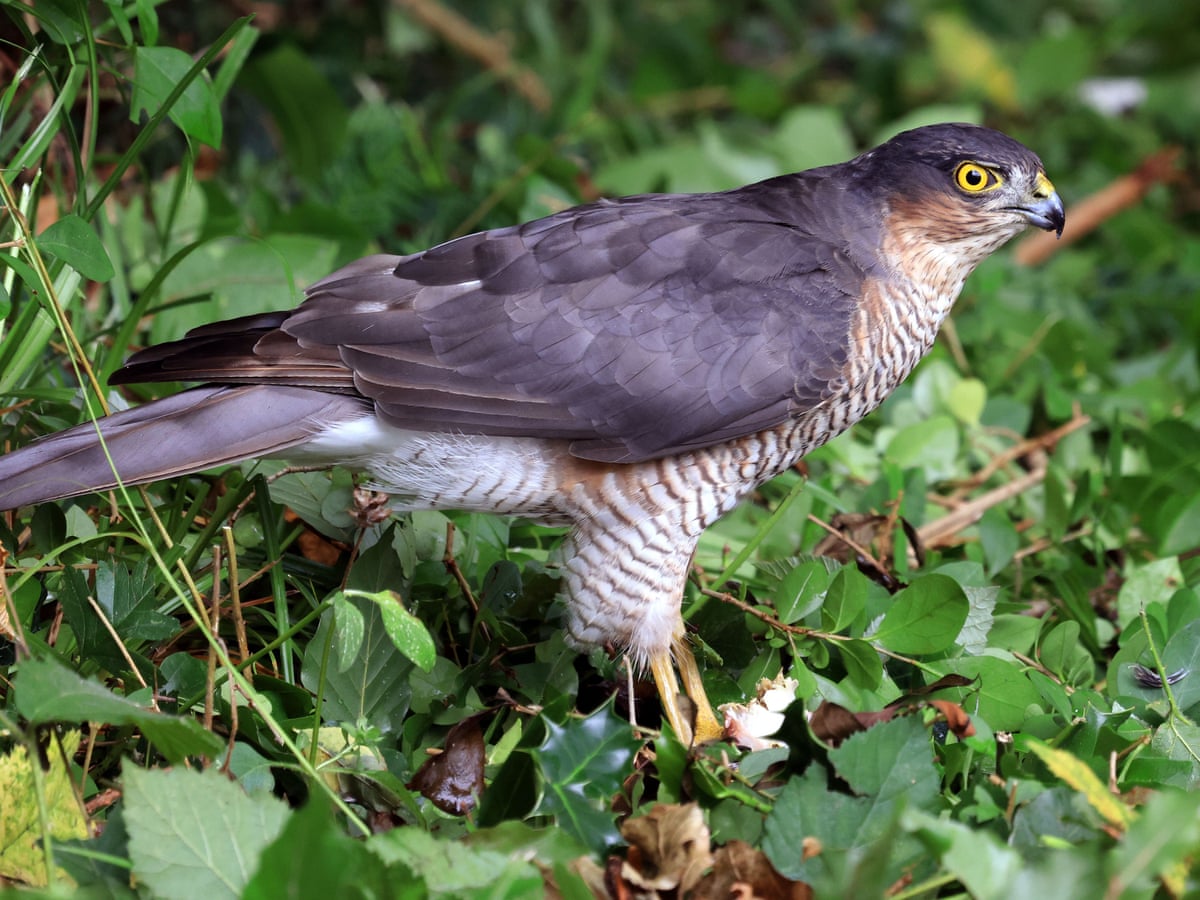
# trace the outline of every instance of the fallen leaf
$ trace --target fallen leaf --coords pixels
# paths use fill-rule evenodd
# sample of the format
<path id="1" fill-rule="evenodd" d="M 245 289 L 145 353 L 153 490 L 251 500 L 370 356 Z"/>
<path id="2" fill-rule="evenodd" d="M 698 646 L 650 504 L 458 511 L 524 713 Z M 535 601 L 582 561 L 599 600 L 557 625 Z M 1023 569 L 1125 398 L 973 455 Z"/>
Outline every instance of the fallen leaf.
<path id="1" fill-rule="evenodd" d="M 715 852 L 713 869 L 691 896 L 697 900 L 725 900 L 730 897 L 739 900 L 809 900 L 813 895 L 811 887 L 801 882 L 793 882 L 778 873 L 763 853 L 743 841 L 733 840 Z"/>
<path id="2" fill-rule="evenodd" d="M 465 815 L 473 809 L 484 786 L 485 749 L 482 731 L 476 719 L 472 717 L 453 726 L 447 735 L 443 751 L 427 759 L 418 770 L 408 787 L 418 791 L 442 811 L 454 815 Z"/>
<path id="3" fill-rule="evenodd" d="M 660 804 L 645 815 L 627 820 L 621 827 L 622 836 L 631 844 L 625 863 L 621 866 L 621 879 L 638 888 L 659 891 L 676 891 L 682 897 L 698 884 L 713 862 L 710 846 L 710 833 L 698 805 Z"/>

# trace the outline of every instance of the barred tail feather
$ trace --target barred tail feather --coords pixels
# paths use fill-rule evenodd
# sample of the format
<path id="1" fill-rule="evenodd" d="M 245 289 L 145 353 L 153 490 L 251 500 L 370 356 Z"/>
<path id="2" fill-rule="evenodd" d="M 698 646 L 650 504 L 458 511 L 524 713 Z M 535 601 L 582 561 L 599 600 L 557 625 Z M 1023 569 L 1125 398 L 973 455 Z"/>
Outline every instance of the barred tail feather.
<path id="1" fill-rule="evenodd" d="M 199 387 L 103 418 L 98 423 L 105 442 L 102 447 L 95 424 L 89 422 L 47 437 L 0 457 L 0 510 L 111 489 L 119 483 L 113 468 L 125 485 L 137 485 L 198 472 L 212 467 L 276 453 L 304 442 L 325 428 L 360 417 L 370 410 L 360 398 L 297 387 L 271 385 Z"/>

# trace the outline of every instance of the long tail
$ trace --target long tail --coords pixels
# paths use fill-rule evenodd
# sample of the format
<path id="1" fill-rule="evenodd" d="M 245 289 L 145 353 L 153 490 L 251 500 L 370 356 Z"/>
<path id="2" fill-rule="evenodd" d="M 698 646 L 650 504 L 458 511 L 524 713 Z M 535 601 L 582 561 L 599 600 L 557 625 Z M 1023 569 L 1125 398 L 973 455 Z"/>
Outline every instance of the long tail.
<path id="1" fill-rule="evenodd" d="M 211 467 L 275 453 L 302 443 L 327 426 L 360 417 L 367 411 L 362 398 L 297 387 L 273 385 L 199 387 L 100 419 L 99 427 L 104 439 L 103 447 L 91 422 L 43 438 L 0 458 L 0 510 L 110 489 L 119 483 L 113 468 L 125 485 L 142 484 L 201 471 Z"/>

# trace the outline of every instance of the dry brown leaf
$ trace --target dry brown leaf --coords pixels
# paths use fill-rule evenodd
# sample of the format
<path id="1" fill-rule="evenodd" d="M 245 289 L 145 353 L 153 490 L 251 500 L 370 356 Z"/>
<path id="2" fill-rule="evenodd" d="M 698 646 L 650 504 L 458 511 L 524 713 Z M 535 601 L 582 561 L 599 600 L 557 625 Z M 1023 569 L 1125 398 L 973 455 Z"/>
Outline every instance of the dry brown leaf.
<path id="1" fill-rule="evenodd" d="M 452 815 L 464 815 L 473 809 L 484 786 L 485 748 L 481 729 L 476 719 L 472 717 L 456 724 L 447 735 L 443 752 L 431 757 L 424 762 L 408 786 L 418 791 L 442 811 Z"/>
<path id="2" fill-rule="evenodd" d="M 777 872 L 762 852 L 741 841 L 734 840 L 716 850 L 713 869 L 691 896 L 700 900 L 725 900 L 732 897 L 741 900 L 809 900 L 814 895 L 807 884 L 790 881 Z"/>
<path id="3" fill-rule="evenodd" d="M 681 897 L 696 886 L 713 863 L 709 831 L 700 808 L 694 804 L 662 804 L 652 808 L 648 814 L 625 821 L 621 828 L 622 835 L 631 845 L 620 871 L 622 880 L 639 889 L 655 891 L 677 891 Z"/>
<path id="4" fill-rule="evenodd" d="M 944 716 L 951 731 L 960 739 L 975 735 L 975 730 L 969 716 L 959 704 L 948 701 L 935 699 L 927 702 Z"/>

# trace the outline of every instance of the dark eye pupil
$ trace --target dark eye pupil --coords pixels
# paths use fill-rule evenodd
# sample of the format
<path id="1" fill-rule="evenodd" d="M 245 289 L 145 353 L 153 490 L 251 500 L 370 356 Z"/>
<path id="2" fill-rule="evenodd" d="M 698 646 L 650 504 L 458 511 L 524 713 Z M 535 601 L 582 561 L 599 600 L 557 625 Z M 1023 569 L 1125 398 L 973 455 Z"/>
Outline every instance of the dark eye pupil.
<path id="1" fill-rule="evenodd" d="M 967 183 L 972 186 L 976 186 L 982 183 L 983 179 L 982 173 L 977 169 L 970 169 L 966 174 Z"/>

